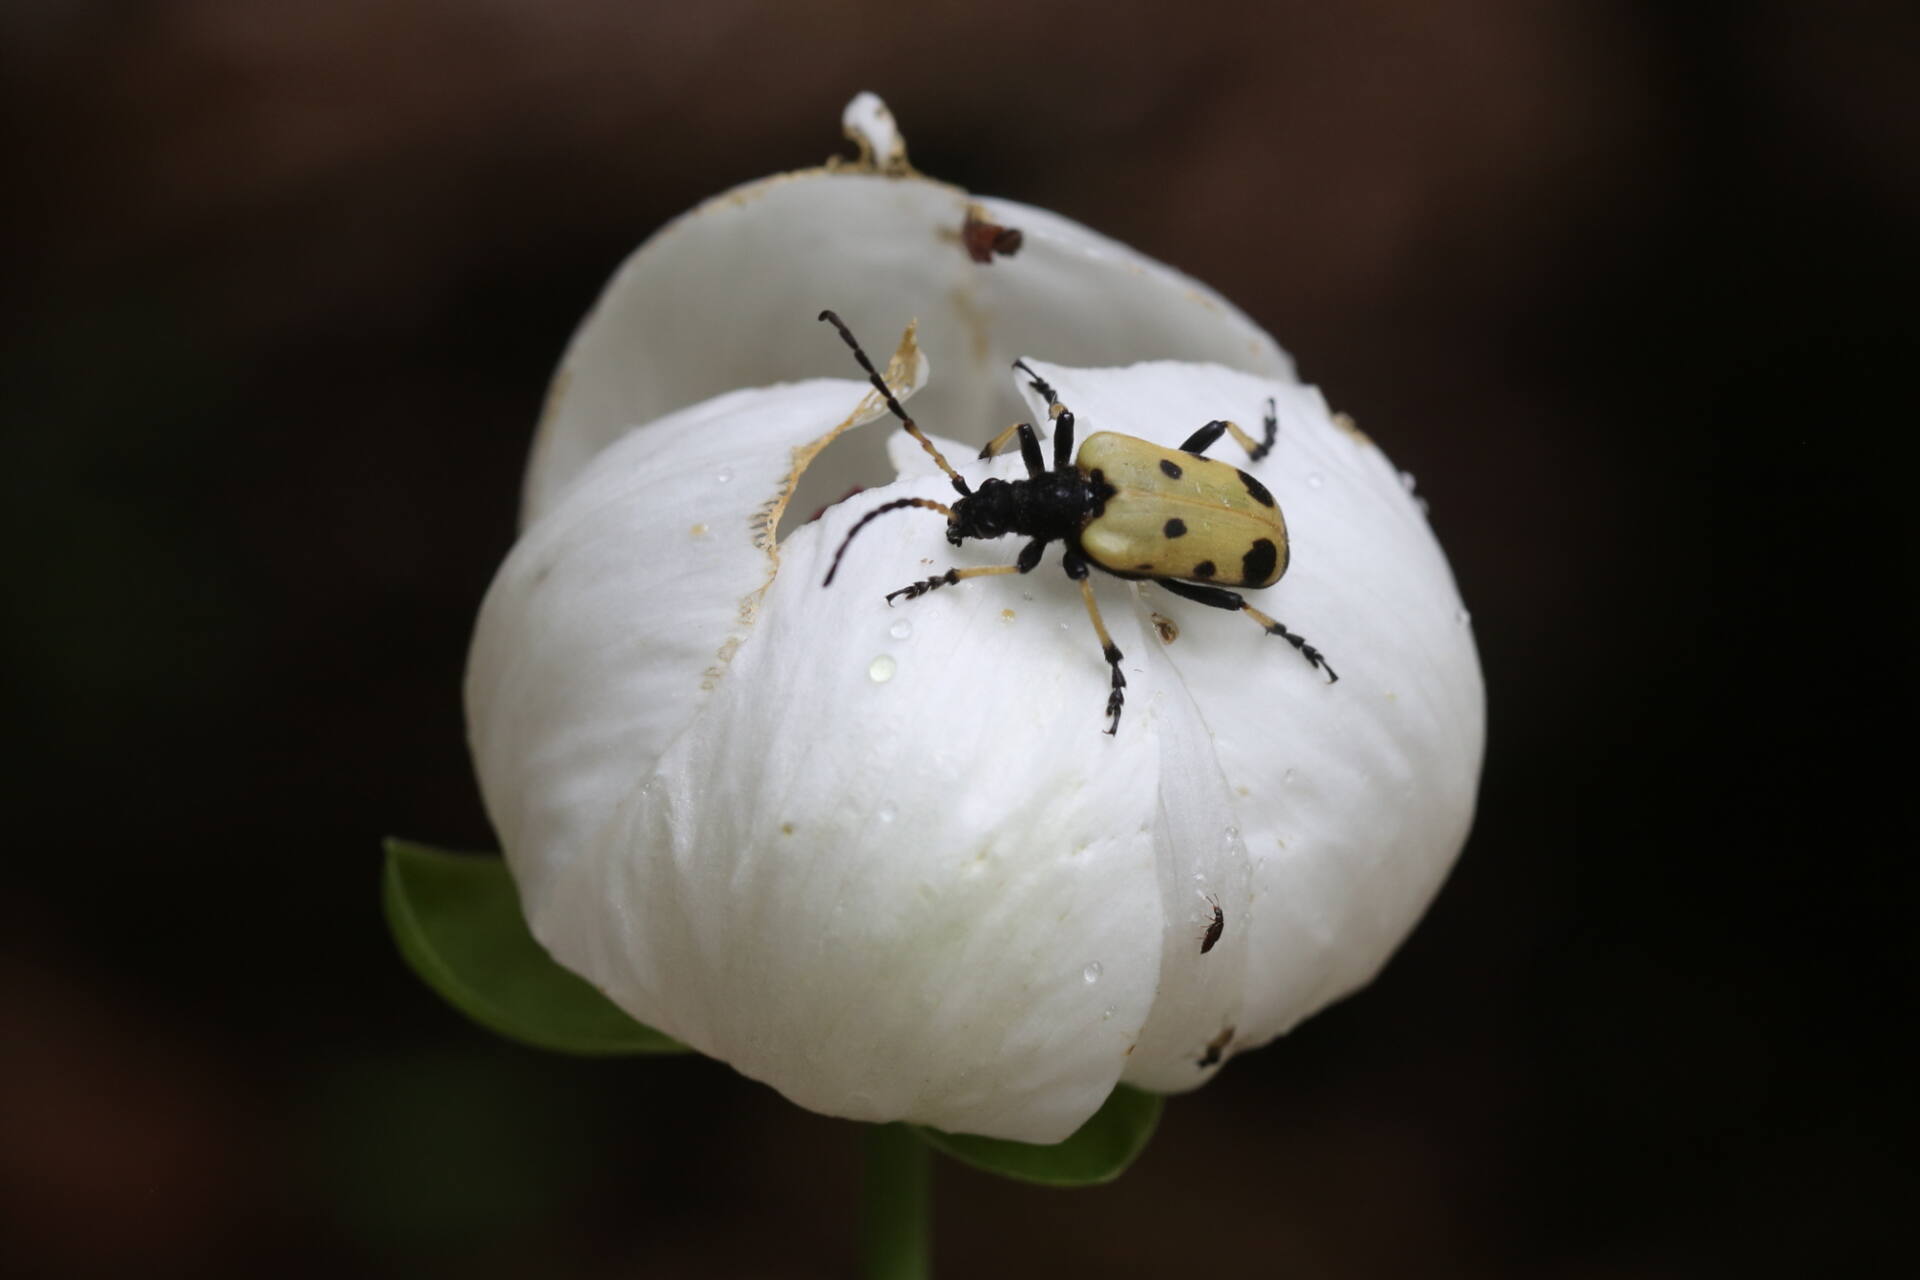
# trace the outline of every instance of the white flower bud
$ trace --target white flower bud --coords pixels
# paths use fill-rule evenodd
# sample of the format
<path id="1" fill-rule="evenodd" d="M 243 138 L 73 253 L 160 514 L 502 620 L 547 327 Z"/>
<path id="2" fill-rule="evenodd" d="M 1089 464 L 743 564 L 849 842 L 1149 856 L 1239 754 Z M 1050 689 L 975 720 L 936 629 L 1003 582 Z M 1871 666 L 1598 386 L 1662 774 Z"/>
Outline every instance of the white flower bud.
<path id="1" fill-rule="evenodd" d="M 538 939 L 635 1017 L 825 1113 L 1047 1143 L 1070 1134 L 1120 1081 L 1169 1092 L 1201 1084 L 1227 1055 L 1264 1043 L 1372 977 L 1424 909 L 1466 836 L 1483 752 L 1484 694 L 1465 611 L 1421 510 L 1379 448 L 1336 419 L 1265 334 L 1205 287 L 1050 213 L 968 195 L 911 174 L 899 139 L 866 137 L 872 165 L 785 175 L 721 196 L 660 232 L 622 268 L 566 354 L 528 471 L 524 533 L 489 591 L 476 632 L 467 688 L 471 740 L 484 795 Z M 889 608 L 886 593 L 949 568 L 1012 563 L 1018 539 L 950 545 L 936 513 L 892 512 L 862 532 L 823 589 L 828 563 L 855 520 L 901 495 L 952 503 L 956 493 L 880 403 L 818 311 L 837 309 L 878 359 L 910 316 L 889 375 L 926 427 L 965 479 L 1024 477 L 1018 450 L 978 463 L 977 445 L 1020 415 L 1048 430 L 1047 408 L 1007 366 L 1023 355 L 1078 417 L 1079 436 L 1113 430 L 1171 449 L 1211 418 L 1257 427 L 1271 396 L 1280 425 L 1273 452 L 1253 463 L 1229 436 L 1208 451 L 1263 481 L 1286 516 L 1292 567 L 1248 601 L 1318 647 L 1341 676 L 1337 684 L 1246 617 L 1095 572 L 1096 593 L 1128 684 L 1119 732 L 1105 735 L 1109 670 L 1056 545 L 1032 574 L 971 579 Z M 960 238 L 969 216 L 1021 232 L 1018 254 L 981 263 Z M 873 486 L 809 523 L 793 521 L 862 480 Z"/>

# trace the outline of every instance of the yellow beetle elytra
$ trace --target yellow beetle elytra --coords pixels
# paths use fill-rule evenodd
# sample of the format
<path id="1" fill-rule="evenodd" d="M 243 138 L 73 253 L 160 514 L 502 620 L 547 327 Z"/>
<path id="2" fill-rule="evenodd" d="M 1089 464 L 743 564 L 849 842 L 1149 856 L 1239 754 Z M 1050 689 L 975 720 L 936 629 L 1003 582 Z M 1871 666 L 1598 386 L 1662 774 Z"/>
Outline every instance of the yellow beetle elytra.
<path id="1" fill-rule="evenodd" d="M 834 326 L 891 410 L 947 476 L 961 498 L 951 506 L 927 499 L 905 498 L 882 504 L 856 522 L 836 551 L 822 586 L 830 584 L 852 538 L 877 516 L 906 507 L 933 510 L 947 517 L 949 543 L 1019 534 L 1030 539 L 1012 565 L 953 569 L 889 593 L 886 599 L 911 598 L 970 577 L 1032 572 L 1049 542 L 1064 542 L 1063 569 L 1077 583 L 1111 671 L 1107 734 L 1115 734 L 1124 700 L 1121 658 L 1101 619 L 1089 578 L 1091 567 L 1122 578 L 1151 580 L 1175 594 L 1208 606 L 1246 613 L 1270 634 L 1284 638 L 1333 683 L 1339 678 L 1314 645 L 1246 603 L 1230 586 L 1258 589 L 1274 585 L 1289 567 L 1289 546 L 1285 521 L 1273 496 L 1256 478 L 1226 463 L 1202 456 L 1205 449 L 1229 432 L 1255 461 L 1271 450 L 1277 430 L 1276 408 L 1270 399 L 1260 443 L 1233 423 L 1217 419 L 1196 430 L 1176 451 L 1115 432 L 1094 433 L 1074 457 L 1074 417 L 1049 385 L 1020 360 L 1014 363 L 1047 400 L 1054 423 L 1054 467 L 1047 469 L 1037 434 L 1029 423 L 1015 424 L 980 451 L 989 458 L 1016 435 L 1028 474 L 1026 480 L 985 479 L 975 491 L 954 469 L 906 413 L 845 324 L 829 309 L 818 317 Z"/>
<path id="2" fill-rule="evenodd" d="M 1079 529 L 1081 549 L 1098 567 L 1122 577 L 1171 578 L 1252 588 L 1270 587 L 1286 571 L 1289 547 L 1284 519 L 1270 492 L 1257 479 L 1223 462 L 1165 449 L 1134 437 L 1102 431 L 1086 438 L 1076 458 L 1076 469 L 1090 476 L 1098 473 L 1113 490 L 1101 512 Z M 1199 447 L 1203 448 L 1229 424 L 1215 423 Z"/>

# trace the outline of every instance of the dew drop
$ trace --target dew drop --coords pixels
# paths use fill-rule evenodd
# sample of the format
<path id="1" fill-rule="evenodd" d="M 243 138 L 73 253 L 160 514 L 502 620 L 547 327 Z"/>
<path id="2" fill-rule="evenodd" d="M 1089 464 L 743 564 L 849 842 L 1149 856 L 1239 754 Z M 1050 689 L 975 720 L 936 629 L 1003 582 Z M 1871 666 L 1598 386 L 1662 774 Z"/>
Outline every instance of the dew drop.
<path id="1" fill-rule="evenodd" d="M 1087 964 L 1083 970 L 1083 981 L 1090 985 L 1098 982 L 1104 972 L 1101 962 L 1095 961 Z"/>
<path id="2" fill-rule="evenodd" d="M 1410 494 L 1414 493 L 1416 488 L 1416 482 L 1415 478 L 1411 472 L 1402 470 L 1399 474 L 1399 477 L 1404 490 Z"/>
<path id="3" fill-rule="evenodd" d="M 1102 1017 L 1102 1021 L 1110 1020 L 1114 1015 L 1116 1011 L 1114 1007 L 1109 1006 L 1103 1010 Z"/>
<path id="4" fill-rule="evenodd" d="M 730 482 L 733 477 L 733 472 L 731 468 L 727 467 L 722 467 L 716 472 L 715 477 L 716 482 L 724 484 Z"/>
<path id="5" fill-rule="evenodd" d="M 1324 478 L 1319 472 L 1312 472 L 1306 478 L 1306 483 L 1309 488 L 1313 490 L 1319 490 L 1324 485 Z"/>
<path id="6" fill-rule="evenodd" d="M 1295 781 L 1296 773 L 1295 769 L 1289 768 L 1283 773 L 1283 783 L 1290 785 Z"/>
<path id="7" fill-rule="evenodd" d="M 1471 620 L 1471 613 L 1463 607 L 1456 612 L 1455 619 L 1456 625 L 1465 626 L 1469 624 Z"/>
<path id="8" fill-rule="evenodd" d="M 912 623 L 904 619 L 893 622 L 889 629 L 889 635 L 896 640 L 905 640 L 912 634 Z"/>
<path id="9" fill-rule="evenodd" d="M 883 654 L 872 658 L 868 668 L 869 679 L 875 683 L 885 683 L 895 676 L 897 665 L 895 659 L 889 655 Z"/>
<path id="10" fill-rule="evenodd" d="M 880 823 L 887 824 L 894 822 L 898 815 L 897 809 L 892 803 L 884 803 L 876 810 L 875 817 Z"/>

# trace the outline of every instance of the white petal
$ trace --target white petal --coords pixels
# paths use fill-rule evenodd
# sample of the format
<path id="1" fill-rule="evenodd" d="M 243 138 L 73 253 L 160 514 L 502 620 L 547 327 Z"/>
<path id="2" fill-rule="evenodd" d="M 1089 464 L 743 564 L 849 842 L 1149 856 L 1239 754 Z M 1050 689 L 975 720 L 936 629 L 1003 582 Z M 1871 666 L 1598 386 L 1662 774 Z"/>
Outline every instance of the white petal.
<path id="1" fill-rule="evenodd" d="M 478 620 L 466 683 L 470 743 L 491 819 L 535 912 L 547 882 L 541 866 L 570 864 L 625 793 L 689 721 L 746 634 L 776 565 L 770 530 L 797 470 L 796 454 L 846 425 L 886 413 L 864 383 L 824 379 L 719 397 L 634 432 L 597 460 L 515 546 L 489 590 Z"/>
<path id="2" fill-rule="evenodd" d="M 884 108 L 857 100 L 847 119 L 878 172 L 811 171 L 744 186 L 676 221 L 630 257 L 573 340 L 556 378 L 526 479 L 525 533 L 483 607 L 467 686 L 473 747 L 487 801 L 541 942 L 637 1016 L 821 1112 L 1037 1141 L 1064 1138 L 1124 1079 L 1168 1092 L 1203 1082 L 1216 1055 L 1266 1040 L 1373 974 L 1434 892 L 1470 821 L 1485 723 L 1478 667 L 1450 575 L 1423 519 L 1378 449 L 1337 427 L 1270 338 L 1204 286 L 1059 217 L 912 176 Z M 819 579 L 852 524 L 891 496 L 955 497 L 930 457 L 898 430 L 856 432 L 818 452 L 844 424 L 882 412 L 835 333 L 814 318 L 830 306 L 877 348 L 915 316 L 939 375 L 912 410 L 947 458 L 973 480 L 1026 474 L 1017 449 L 980 464 L 976 446 L 1022 415 L 1049 430 L 1045 409 L 1005 368 L 1017 354 L 1108 365 L 1147 358 L 1222 362 L 1082 370 L 1039 364 L 1089 432 L 1112 429 L 1173 446 L 1214 416 L 1256 430 L 1266 396 L 1280 403 L 1280 444 L 1262 464 L 1246 464 L 1229 437 L 1210 451 L 1262 477 L 1286 509 L 1294 552 L 1289 574 L 1252 601 L 1322 648 L 1343 676 L 1335 686 L 1246 618 L 1095 574 L 1101 613 L 1124 657 L 1128 699 L 1119 737 L 1102 735 L 1108 669 L 1055 549 L 1033 576 L 981 576 L 888 609 L 884 593 L 948 567 L 1009 564 L 1019 540 L 950 548 L 933 513 L 892 512 L 853 543 L 830 590 Z M 1022 231 L 1019 255 L 975 263 L 959 241 L 969 213 Z M 871 490 L 774 541 L 780 516 L 836 500 L 857 484 Z M 1216 901 L 1225 920 L 1218 946 L 1199 952 Z"/>
<path id="3" fill-rule="evenodd" d="M 1154 834 L 1159 760 L 1150 728 L 1114 740 L 1101 733 L 1107 672 L 1074 588 L 1056 573 L 1023 594 L 1021 578 L 971 580 L 890 609 L 884 592 L 957 563 L 1005 563 L 1010 547 L 947 548 L 940 519 L 909 511 L 875 524 L 844 560 L 832 589 L 819 585 L 832 549 L 865 511 L 903 492 L 944 499 L 941 484 L 919 479 L 848 502 L 786 541 L 781 572 L 726 680 L 619 813 L 534 927 L 550 948 L 637 1015 L 816 1110 L 864 1120 L 909 1119 L 944 1128 L 1040 1142 L 1063 1139 L 1099 1106 L 1119 1076 L 1158 987 L 1164 922 Z M 1145 648 L 1124 614 L 1114 627 L 1120 644 Z"/>
<path id="4" fill-rule="evenodd" d="M 1264 1042 L 1372 978 L 1423 911 L 1461 846 L 1470 825 L 1484 743 L 1484 690 L 1465 610 L 1424 515 L 1379 447 L 1333 421 L 1316 389 L 1203 366 L 1145 365 L 1122 370 L 1073 370 L 1033 361 L 1079 418 L 1079 432 L 1113 429 L 1173 447 L 1213 418 L 1229 418 L 1257 434 L 1267 396 L 1279 406 L 1275 449 L 1256 464 L 1227 436 L 1208 452 L 1256 475 L 1274 494 L 1290 529 L 1291 565 L 1280 583 L 1247 599 L 1319 648 L 1342 678 L 1332 685 L 1289 647 L 1238 614 L 1205 608 L 1149 585 L 1140 589 L 1149 606 L 1176 621 L 1180 636 L 1166 651 L 1205 722 L 1251 862 L 1253 901 L 1237 922 L 1229 909 L 1227 937 L 1243 936 L 1249 949 L 1247 989 L 1233 1044 L 1244 1049 Z"/>
<path id="5" fill-rule="evenodd" d="M 1210 1077 L 1218 1059 L 1203 1066 L 1207 1046 L 1240 1022 L 1247 980 L 1252 898 L 1247 852 L 1217 760 L 1207 746 L 1206 726 L 1149 624 L 1143 654 L 1159 676 L 1158 722 L 1153 729 L 1161 765 L 1156 847 L 1164 910 L 1165 939 L 1156 1003 L 1123 1079 L 1128 1083 L 1164 1093 L 1193 1088 Z M 1223 914 L 1224 927 L 1214 947 L 1201 951 L 1217 903 Z"/>
<path id="6" fill-rule="evenodd" d="M 918 317 L 923 347 L 941 376 L 914 407 L 926 428 L 953 434 L 1005 427 L 1019 411 L 1004 374 L 1014 357 L 1032 349 L 1060 361 L 1102 364 L 1152 358 L 1215 359 L 1270 376 L 1290 375 L 1290 361 L 1256 325 L 1206 286 L 1069 220 L 1014 202 L 983 199 L 923 178 L 816 170 L 762 180 L 717 197 L 660 230 L 622 265 L 570 344 L 553 383 L 525 483 L 525 519 L 530 523 L 594 454 L 635 425 L 727 391 L 855 369 L 834 333 L 814 319 L 822 308 L 836 309 L 866 343 L 875 344 Z M 889 479 L 875 432 L 836 448 L 832 472 L 817 475 L 819 501 L 837 499 L 851 483 L 874 485 Z M 958 235 L 971 207 L 1024 233 L 1019 255 L 982 267 L 964 253 Z"/>

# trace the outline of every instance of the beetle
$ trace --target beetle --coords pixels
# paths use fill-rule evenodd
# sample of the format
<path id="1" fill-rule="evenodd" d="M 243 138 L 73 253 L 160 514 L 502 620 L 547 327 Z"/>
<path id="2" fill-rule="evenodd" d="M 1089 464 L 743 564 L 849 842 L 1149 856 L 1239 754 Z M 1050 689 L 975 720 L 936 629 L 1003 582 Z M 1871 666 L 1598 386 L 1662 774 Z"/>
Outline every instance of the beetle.
<path id="1" fill-rule="evenodd" d="M 1208 900 L 1212 907 L 1212 917 L 1201 939 L 1200 954 L 1206 954 L 1219 942 L 1224 930 L 1224 913 L 1217 899 L 1210 897 Z"/>
<path id="2" fill-rule="evenodd" d="M 1024 242 L 1024 235 L 1019 229 L 1000 225 L 985 218 L 978 206 L 970 206 L 961 230 L 961 242 L 970 259 L 981 265 L 990 264 L 996 254 L 1005 257 L 1011 257 L 1018 253 Z"/>
<path id="3" fill-rule="evenodd" d="M 1216 1037 L 1205 1046 L 1205 1052 L 1196 1064 L 1201 1070 L 1211 1067 L 1220 1062 L 1226 1048 L 1233 1040 L 1236 1030 L 1232 1025 L 1224 1028 Z"/>
<path id="4" fill-rule="evenodd" d="M 1089 577 L 1093 568 L 1123 579 L 1151 581 L 1177 595 L 1214 608 L 1244 612 L 1268 633 L 1286 640 L 1333 684 L 1339 678 L 1317 647 L 1249 604 L 1232 587 L 1258 589 L 1274 585 L 1289 567 L 1289 544 L 1284 518 L 1270 491 L 1257 479 L 1223 461 L 1203 457 L 1203 451 L 1229 432 L 1254 461 L 1271 451 L 1277 430 L 1276 407 L 1270 399 L 1259 443 L 1232 421 L 1213 420 L 1192 433 L 1176 451 L 1116 432 L 1094 432 L 1074 454 L 1075 419 L 1052 387 L 1021 360 L 1013 362 L 1047 403 L 1053 424 L 1053 468 L 1047 466 L 1033 425 L 1019 422 L 986 445 L 978 456 L 989 459 L 1016 435 L 1028 477 L 1009 481 L 990 476 L 975 490 L 953 468 L 903 408 L 844 322 L 830 309 L 818 317 L 834 327 L 907 432 L 929 453 L 961 497 L 951 506 L 926 498 L 901 498 L 876 506 L 853 525 L 836 551 L 822 585 L 829 586 L 850 543 L 867 524 L 885 513 L 906 508 L 929 509 L 946 517 L 950 544 L 1015 534 L 1029 538 L 1013 564 L 953 569 L 888 593 L 888 604 L 973 577 L 1032 572 L 1050 542 L 1064 542 L 1062 568 L 1079 589 L 1111 673 L 1106 734 L 1116 734 L 1124 701 L 1123 655 L 1105 628 Z"/>

